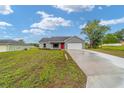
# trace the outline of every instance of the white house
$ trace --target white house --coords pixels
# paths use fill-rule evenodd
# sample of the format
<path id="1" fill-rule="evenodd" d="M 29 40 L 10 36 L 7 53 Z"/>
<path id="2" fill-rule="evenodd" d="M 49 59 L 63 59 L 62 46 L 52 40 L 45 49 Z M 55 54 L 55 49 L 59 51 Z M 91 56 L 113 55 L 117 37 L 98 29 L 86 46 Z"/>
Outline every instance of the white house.
<path id="1" fill-rule="evenodd" d="M 10 40 L 11 39 L 7 40 L 5 39 L 3 40 L 4 39 L 0 40 L 0 52 L 12 51 L 21 50 L 28 49 L 32 47 L 33 47 L 33 46 L 23 43 L 18 42 L 20 41 Z"/>
<path id="2" fill-rule="evenodd" d="M 40 45 L 40 48 L 44 48 L 55 49 L 83 49 L 84 47 L 84 41 L 80 38 L 76 36 L 67 36 L 69 37 L 63 36 L 59 36 L 55 37 L 47 38 L 43 38 L 39 41 Z"/>

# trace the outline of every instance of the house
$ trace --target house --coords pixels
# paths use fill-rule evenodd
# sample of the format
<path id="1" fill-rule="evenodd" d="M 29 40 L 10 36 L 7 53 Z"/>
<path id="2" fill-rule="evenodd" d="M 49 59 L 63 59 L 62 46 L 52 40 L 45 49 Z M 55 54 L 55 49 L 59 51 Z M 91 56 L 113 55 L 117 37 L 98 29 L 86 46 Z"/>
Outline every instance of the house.
<path id="1" fill-rule="evenodd" d="M 123 39 L 120 41 L 121 45 L 123 45 L 124 47 L 124 39 Z"/>
<path id="2" fill-rule="evenodd" d="M 6 39 L 2 39 L 1 41 L 0 39 L 0 52 L 12 51 L 21 50 L 27 49 L 33 47 L 29 45 L 15 40 Z"/>
<path id="3" fill-rule="evenodd" d="M 40 45 L 39 44 L 40 48 L 57 49 L 83 49 L 84 47 L 84 41 L 78 37 L 76 36 L 58 36 L 58 37 L 44 38 L 43 38 L 39 41 Z"/>
<path id="4" fill-rule="evenodd" d="M 122 46 L 122 44 L 120 43 L 115 43 L 111 44 L 102 44 L 102 46 Z"/>

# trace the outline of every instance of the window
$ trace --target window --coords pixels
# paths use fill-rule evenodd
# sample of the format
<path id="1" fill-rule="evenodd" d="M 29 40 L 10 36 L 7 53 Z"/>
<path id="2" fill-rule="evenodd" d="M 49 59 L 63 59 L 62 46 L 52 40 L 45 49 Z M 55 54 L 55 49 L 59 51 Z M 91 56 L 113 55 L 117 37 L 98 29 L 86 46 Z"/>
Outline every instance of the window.
<path id="1" fill-rule="evenodd" d="M 44 42 L 43 47 L 46 48 L 46 44 Z"/>
<path id="2" fill-rule="evenodd" d="M 53 48 L 59 48 L 59 44 L 58 43 L 54 43 L 53 46 Z"/>

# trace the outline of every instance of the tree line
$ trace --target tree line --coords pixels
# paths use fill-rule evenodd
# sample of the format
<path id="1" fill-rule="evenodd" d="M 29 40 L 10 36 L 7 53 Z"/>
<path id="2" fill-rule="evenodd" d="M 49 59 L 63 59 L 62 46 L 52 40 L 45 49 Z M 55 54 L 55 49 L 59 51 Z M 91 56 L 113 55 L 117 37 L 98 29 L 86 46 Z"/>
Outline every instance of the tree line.
<path id="1" fill-rule="evenodd" d="M 82 27 L 81 34 L 85 34 L 87 39 L 88 39 L 88 43 L 89 41 L 88 46 L 90 48 L 98 48 L 100 45 L 105 44 L 114 43 L 118 43 L 122 40 L 124 39 L 124 29 L 122 29 L 118 31 L 117 31 L 114 33 L 106 33 L 110 30 L 110 26 L 102 25 L 101 25 L 99 20 L 92 20 L 94 21 L 89 21 L 83 29 Z"/>

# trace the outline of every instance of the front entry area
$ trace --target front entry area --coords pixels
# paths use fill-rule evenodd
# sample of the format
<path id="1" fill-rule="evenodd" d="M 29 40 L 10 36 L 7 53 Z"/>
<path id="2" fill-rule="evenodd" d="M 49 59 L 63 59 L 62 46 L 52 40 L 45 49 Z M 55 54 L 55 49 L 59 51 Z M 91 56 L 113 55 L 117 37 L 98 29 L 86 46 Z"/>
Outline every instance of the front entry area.
<path id="1" fill-rule="evenodd" d="M 59 49 L 59 43 L 53 43 L 53 49 Z"/>
<path id="2" fill-rule="evenodd" d="M 64 43 L 61 43 L 61 49 L 64 49 Z"/>
<path id="3" fill-rule="evenodd" d="M 64 43 L 52 43 L 53 45 L 53 49 L 64 49 L 65 47 L 64 48 Z"/>
<path id="4" fill-rule="evenodd" d="M 67 45 L 67 49 L 82 49 L 83 45 L 82 47 L 82 43 L 68 43 Z"/>

